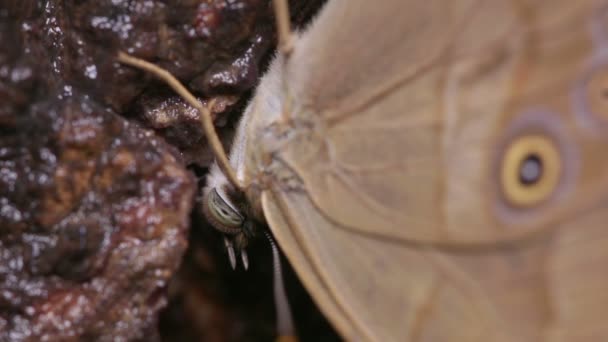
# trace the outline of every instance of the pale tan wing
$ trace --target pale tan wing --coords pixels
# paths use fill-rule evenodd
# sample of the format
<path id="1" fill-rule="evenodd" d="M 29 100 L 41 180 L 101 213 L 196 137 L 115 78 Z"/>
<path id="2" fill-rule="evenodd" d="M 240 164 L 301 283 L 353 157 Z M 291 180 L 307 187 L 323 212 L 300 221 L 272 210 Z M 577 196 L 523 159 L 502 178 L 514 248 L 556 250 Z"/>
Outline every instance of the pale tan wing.
<path id="1" fill-rule="evenodd" d="M 413 0 L 385 0 L 381 2 L 358 0 L 330 0 L 307 30 L 297 41 L 287 69 L 288 86 L 294 98 L 317 112 L 323 112 L 329 109 L 341 112 L 346 108 L 356 107 L 386 91 L 387 85 L 414 79 L 438 62 L 440 56 L 446 53 L 455 36 L 455 31 L 461 29 L 468 12 L 475 9 L 483 1 L 475 0 L 444 1 L 440 0 L 419 1 Z M 508 5 L 504 3 L 495 10 L 503 10 L 504 18 L 485 18 L 486 23 L 493 23 L 503 35 L 506 30 L 505 24 L 514 21 Z"/>
<path id="2" fill-rule="evenodd" d="M 284 215 L 270 192 L 264 192 L 262 195 L 262 204 L 265 217 L 269 225 L 276 228 L 273 231 L 278 242 L 282 249 L 288 256 L 290 264 L 295 266 L 297 273 L 312 295 L 315 301 L 322 309 L 326 317 L 330 319 L 334 327 L 339 331 L 346 340 L 354 340 L 362 334 L 356 330 L 354 325 L 350 318 L 334 300 L 320 275 L 303 252 L 292 230 L 296 228 L 291 226 L 288 220 Z"/>
<path id="3" fill-rule="evenodd" d="M 608 340 L 608 328 L 605 321 L 608 316 L 608 294 L 605 290 L 608 286 L 608 274 L 605 270 L 608 263 L 608 234 L 606 229 L 608 220 L 608 199 L 604 198 L 598 206 L 571 221 L 560 226 L 560 232 L 554 239 L 548 258 L 548 263 L 544 273 L 547 277 L 548 291 L 547 296 L 550 300 L 547 336 L 554 341 L 586 341 L 590 342 Z"/>
<path id="4" fill-rule="evenodd" d="M 608 339 L 608 329 L 604 323 L 608 313 L 608 273 L 604 271 L 608 261 L 608 230 L 608 195 L 592 209 L 569 221 L 560 224 L 544 238 L 508 248 L 462 251 L 404 244 L 348 231 L 327 220 L 312 203 L 305 193 L 294 190 L 283 191 L 273 187 L 273 192 L 265 192 L 261 200 L 268 222 L 291 263 L 323 311 L 347 341 L 381 341 L 602 341 Z"/>
<path id="5" fill-rule="evenodd" d="M 278 154 L 301 178 L 315 205 L 331 220 L 347 228 L 388 238 L 446 245 L 462 246 L 522 239 L 551 228 L 554 223 L 571 216 L 593 204 L 608 190 L 608 158 L 603 157 L 608 146 L 605 133 L 592 134 L 599 127 L 606 128 L 607 113 L 603 87 L 608 59 L 603 51 L 607 36 L 605 1 L 581 0 L 508 1 L 504 0 L 466 1 L 399 1 L 331 0 L 309 32 L 303 34 L 289 63 L 287 84 L 294 97 L 294 116 L 310 124 L 311 130 L 299 129 L 291 142 Z M 557 185 L 549 197 L 533 206 L 520 207 L 507 198 L 500 183 L 507 147 L 527 135 L 540 135 L 557 149 Z"/>
<path id="6" fill-rule="evenodd" d="M 375 239 L 343 230 L 326 220 L 316 209 L 303 192 L 265 192 L 262 201 L 267 220 L 283 250 L 320 307 L 346 340 L 355 341 L 514 341 L 518 333 L 511 333 L 499 320 L 497 313 L 480 287 L 435 250 L 426 248 L 411 248 L 397 243 Z"/>

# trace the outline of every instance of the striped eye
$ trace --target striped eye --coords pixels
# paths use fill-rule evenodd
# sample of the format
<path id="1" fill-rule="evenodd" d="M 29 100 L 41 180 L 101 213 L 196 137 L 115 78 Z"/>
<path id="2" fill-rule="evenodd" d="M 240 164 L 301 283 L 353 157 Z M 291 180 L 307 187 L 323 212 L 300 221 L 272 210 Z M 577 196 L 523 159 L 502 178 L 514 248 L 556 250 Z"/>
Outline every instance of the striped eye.
<path id="1" fill-rule="evenodd" d="M 239 232 L 244 220 L 243 216 L 235 210 L 220 196 L 214 187 L 206 196 L 203 202 L 203 212 L 212 225 L 217 229 L 225 233 L 231 234 L 235 234 Z"/>
<path id="2" fill-rule="evenodd" d="M 554 142 L 548 137 L 541 135 L 523 135 L 515 138 L 507 147 L 501 163 L 500 173 L 500 180 L 503 193 L 508 202 L 515 206 L 522 207 L 528 207 L 536 205 L 550 197 L 558 186 L 562 170 L 562 162 L 560 154 Z"/>

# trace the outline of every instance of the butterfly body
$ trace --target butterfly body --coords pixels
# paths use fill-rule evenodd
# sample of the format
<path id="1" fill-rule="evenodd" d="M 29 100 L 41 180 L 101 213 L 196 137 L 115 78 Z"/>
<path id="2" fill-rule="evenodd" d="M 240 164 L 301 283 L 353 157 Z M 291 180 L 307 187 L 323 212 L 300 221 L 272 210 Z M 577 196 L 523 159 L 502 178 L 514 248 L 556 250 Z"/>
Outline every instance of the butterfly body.
<path id="1" fill-rule="evenodd" d="M 602 96 L 608 73 L 608 25 L 604 25 L 608 4 L 601 1 L 417 1 L 330 0 L 318 19 L 294 41 L 290 57 L 278 56 L 260 85 L 240 125 L 230 159 L 245 187 L 251 215 L 267 222 L 296 271 L 321 308 L 347 340 L 420 341 L 597 341 L 608 337 L 604 319 L 608 314 L 608 276 L 604 270 L 608 260 L 608 160 L 605 153 L 608 147 L 608 100 Z M 212 172 L 209 188 L 227 186 L 218 169 Z"/>

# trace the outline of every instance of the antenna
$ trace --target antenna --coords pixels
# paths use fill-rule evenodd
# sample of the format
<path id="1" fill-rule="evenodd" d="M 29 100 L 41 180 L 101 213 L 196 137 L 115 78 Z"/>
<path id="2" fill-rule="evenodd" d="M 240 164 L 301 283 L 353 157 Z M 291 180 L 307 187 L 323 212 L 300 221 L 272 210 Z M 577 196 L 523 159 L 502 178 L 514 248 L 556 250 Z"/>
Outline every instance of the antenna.
<path id="1" fill-rule="evenodd" d="M 288 5 L 287 0 L 274 0 L 273 2 L 277 28 L 278 38 L 278 50 L 286 56 L 290 55 L 293 50 L 293 40 L 292 33 L 290 27 L 290 18 Z"/>
<path id="2" fill-rule="evenodd" d="M 229 162 L 223 147 L 215 129 L 209 108 L 203 105 L 172 75 L 168 71 L 142 59 L 131 56 L 123 52 L 119 52 L 117 57 L 120 62 L 148 72 L 156 76 L 167 84 L 180 96 L 193 107 L 199 111 L 205 135 L 220 168 L 231 184 L 239 191 L 243 191 L 242 185 L 237 178 L 235 173 Z M 211 108 L 214 103 L 214 99 L 207 104 Z"/>
<path id="3" fill-rule="evenodd" d="M 278 50 L 283 55 L 281 76 L 282 90 L 284 88 L 285 96 L 281 110 L 281 121 L 283 125 L 287 125 L 291 120 L 291 114 L 292 101 L 291 96 L 288 90 L 288 85 L 286 79 L 286 67 L 290 56 L 294 49 L 293 34 L 290 27 L 290 15 L 287 0 L 273 0 L 277 28 L 278 42 Z"/>

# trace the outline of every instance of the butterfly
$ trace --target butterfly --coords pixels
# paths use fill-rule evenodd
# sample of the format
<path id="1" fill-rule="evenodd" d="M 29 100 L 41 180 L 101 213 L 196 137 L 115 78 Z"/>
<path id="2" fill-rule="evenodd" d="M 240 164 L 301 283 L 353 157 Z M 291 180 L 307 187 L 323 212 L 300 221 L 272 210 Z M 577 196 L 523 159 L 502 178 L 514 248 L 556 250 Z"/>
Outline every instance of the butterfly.
<path id="1" fill-rule="evenodd" d="M 276 1 L 280 49 L 241 120 L 229 159 L 219 153 L 218 164 L 211 169 L 204 193 L 203 209 L 212 224 L 227 235 L 227 248 L 242 254 L 255 227 L 266 222 L 293 267 L 322 310 L 345 339 L 379 341 L 476 341 L 601 340 L 608 336 L 604 318 L 608 313 L 608 274 L 604 269 L 608 261 L 608 157 L 608 5 L 607 1 L 489 0 L 424 1 L 404 0 L 329 0 L 315 21 L 301 33 L 289 33 L 284 1 Z"/>

